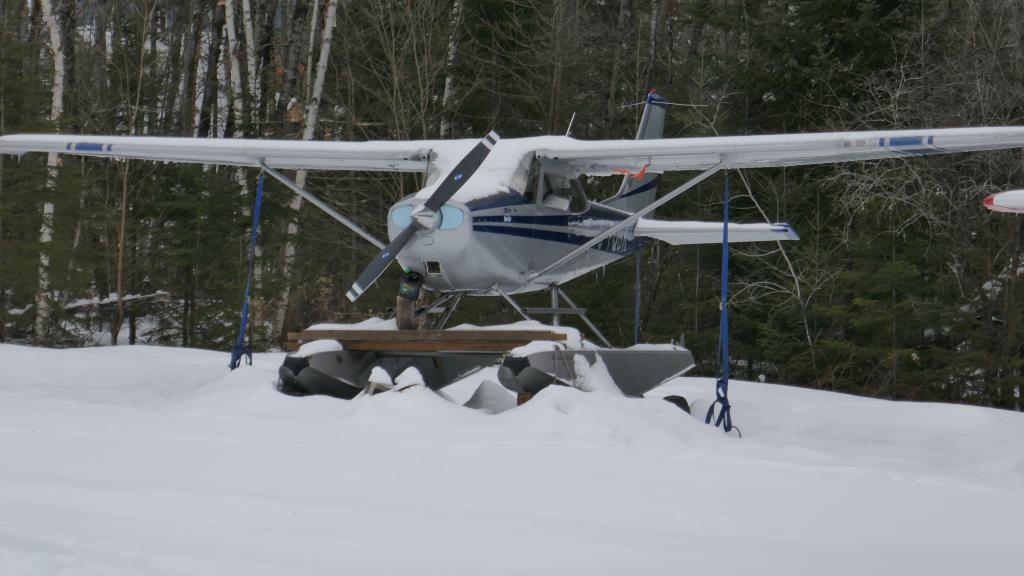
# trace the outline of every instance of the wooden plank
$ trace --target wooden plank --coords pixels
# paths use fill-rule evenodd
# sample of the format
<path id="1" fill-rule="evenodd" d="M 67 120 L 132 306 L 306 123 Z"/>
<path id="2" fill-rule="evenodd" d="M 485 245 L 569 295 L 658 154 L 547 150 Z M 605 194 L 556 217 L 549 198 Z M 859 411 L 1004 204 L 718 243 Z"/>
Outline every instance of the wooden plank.
<path id="1" fill-rule="evenodd" d="M 299 339 L 304 342 L 326 339 L 333 339 L 345 342 L 363 341 L 384 342 L 459 342 L 498 341 L 526 343 L 539 340 L 564 341 L 566 337 L 565 333 L 546 331 L 494 331 L 488 330 L 430 331 L 363 330 L 306 330 L 301 333 Z"/>
<path id="2" fill-rule="evenodd" d="M 285 345 L 285 352 L 293 352 L 298 350 L 301 346 L 298 342 L 290 341 Z"/>
<path id="3" fill-rule="evenodd" d="M 287 335 L 287 341 L 299 341 L 301 337 L 302 332 L 288 332 Z"/>

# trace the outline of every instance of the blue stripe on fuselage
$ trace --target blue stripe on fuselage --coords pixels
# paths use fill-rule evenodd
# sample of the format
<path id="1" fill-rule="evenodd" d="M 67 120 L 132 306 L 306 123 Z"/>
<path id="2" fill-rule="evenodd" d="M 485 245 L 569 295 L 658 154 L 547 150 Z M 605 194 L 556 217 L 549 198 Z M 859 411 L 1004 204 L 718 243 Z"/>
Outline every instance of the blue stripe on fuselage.
<path id="1" fill-rule="evenodd" d="M 103 145 L 98 143 L 77 143 L 73 146 L 75 151 L 102 152 L 103 150 Z"/>
<path id="2" fill-rule="evenodd" d="M 476 224 L 472 227 L 475 232 L 483 232 L 508 235 L 564 243 L 579 246 L 590 240 L 593 236 L 585 236 L 564 232 L 524 227 L 482 225 Z M 642 245 L 642 240 L 635 238 L 625 238 L 616 234 L 596 244 L 593 249 L 611 253 L 625 255 L 633 253 Z"/>
<path id="3" fill-rule="evenodd" d="M 628 213 L 601 205 L 591 203 L 585 212 L 578 214 L 521 215 L 507 215 L 473 216 L 473 223 L 498 223 L 555 226 L 569 226 L 593 220 L 607 220 L 615 222 L 621 221 L 628 217 Z"/>

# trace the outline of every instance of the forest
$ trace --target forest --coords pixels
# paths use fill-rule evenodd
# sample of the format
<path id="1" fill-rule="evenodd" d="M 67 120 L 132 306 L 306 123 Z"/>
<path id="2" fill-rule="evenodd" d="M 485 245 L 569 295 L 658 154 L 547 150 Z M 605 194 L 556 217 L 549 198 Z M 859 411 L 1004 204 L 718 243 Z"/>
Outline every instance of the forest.
<path id="1" fill-rule="evenodd" d="M 672 101 L 665 129 L 669 137 L 880 129 L 1020 125 L 1024 120 L 1024 0 L 0 0 L 0 133 L 62 133 L 354 141 L 433 138 L 479 138 L 492 129 L 507 137 L 567 133 L 577 138 L 632 138 L 649 88 Z M 984 210 L 983 197 L 1024 184 L 1024 150 L 731 172 L 733 221 L 790 223 L 801 235 L 800 242 L 734 246 L 729 280 L 733 376 L 894 399 L 969 403 L 1021 410 L 1021 219 Z M 0 341 L 62 347 L 140 342 L 229 350 L 235 337 L 248 269 L 249 235 L 258 170 L 29 155 L 0 158 Z M 355 305 L 343 295 L 377 249 L 275 183 L 267 182 L 257 251 L 253 316 L 256 349 L 280 348 L 287 333 L 321 321 L 349 322 L 386 314 L 394 305 L 397 265 Z M 722 248 L 650 244 L 641 252 L 641 342 L 684 341 L 698 359 L 695 374 L 715 374 Z M 299 171 L 295 179 L 379 237 L 385 237 L 387 207 L 422 184 L 416 175 Z M 633 344 L 634 258 L 566 284 L 565 289 L 616 345 Z M 718 175 L 658 211 L 658 218 L 720 220 L 723 181 Z M 454 321 L 481 324 L 516 320 L 515 312 L 497 298 L 475 298 L 463 304 Z M 593 201 L 613 193 L 618 181 L 594 178 L 585 184 Z M 662 191 L 689 175 L 665 174 Z"/>

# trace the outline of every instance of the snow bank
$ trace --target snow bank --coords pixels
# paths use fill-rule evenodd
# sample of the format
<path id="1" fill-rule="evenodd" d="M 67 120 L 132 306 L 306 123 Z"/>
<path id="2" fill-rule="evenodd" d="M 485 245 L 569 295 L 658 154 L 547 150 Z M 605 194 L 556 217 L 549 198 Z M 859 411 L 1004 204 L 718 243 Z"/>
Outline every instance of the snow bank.
<path id="1" fill-rule="evenodd" d="M 731 388 L 734 417 L 745 438 L 732 439 L 659 398 L 633 399 L 552 386 L 518 408 L 493 415 L 455 405 L 421 386 L 347 402 L 325 397 L 290 398 L 273 389 L 282 354 L 255 355 L 254 366 L 227 372 L 228 353 L 146 347 L 49 350 L 0 345 L 0 574 L 333 574 L 344 573 L 660 574 L 680 571 L 725 574 L 1016 574 L 1019 557 L 1019 519 L 1024 513 L 1024 419 L 1021 414 L 961 406 L 888 402 L 781 386 L 734 381 Z M 658 390 L 659 394 L 681 394 L 692 400 L 699 415 L 714 395 L 711 379 L 682 378 Z M 477 388 L 470 381 L 448 388 L 455 401 L 466 401 Z M 488 369 L 472 377 L 478 382 L 496 377 Z"/>
<path id="2" fill-rule="evenodd" d="M 344 350 L 342 344 L 335 340 L 315 340 L 301 345 L 298 350 L 292 353 L 293 356 L 303 358 L 326 352 L 332 352 Z"/>
<path id="3" fill-rule="evenodd" d="M 321 323 L 310 326 L 307 330 L 397 330 L 396 319 L 384 319 L 375 317 L 355 323 Z"/>

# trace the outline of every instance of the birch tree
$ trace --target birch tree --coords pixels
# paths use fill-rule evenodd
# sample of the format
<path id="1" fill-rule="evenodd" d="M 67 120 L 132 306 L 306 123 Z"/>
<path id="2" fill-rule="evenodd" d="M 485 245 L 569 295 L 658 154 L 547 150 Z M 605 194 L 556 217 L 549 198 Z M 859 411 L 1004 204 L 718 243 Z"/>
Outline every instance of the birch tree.
<path id="1" fill-rule="evenodd" d="M 308 91 L 302 135 L 302 140 L 311 140 L 315 134 L 330 54 L 333 31 L 336 25 L 338 0 L 329 0 L 324 21 L 319 58 L 312 87 Z M 296 240 L 299 224 L 297 218 L 302 205 L 302 197 L 295 196 L 288 207 L 293 215 L 287 227 L 287 235 L 282 272 L 287 280 L 293 267 L 296 249 Z M 272 327 L 273 332 L 279 331 L 285 326 L 290 296 L 290 284 L 286 284 L 279 303 Z M 301 187 L 306 186 L 307 170 L 298 170 L 296 176 L 296 183 Z M 314 16 L 318 9 L 314 6 Z M 316 18 L 312 20 L 315 26 Z M 311 31 L 311 41 L 314 35 Z M 311 25 L 311 30 L 316 29 Z"/>
<path id="2" fill-rule="evenodd" d="M 450 137 L 451 131 L 450 111 L 454 95 L 454 83 L 455 61 L 457 50 L 458 33 L 461 23 L 464 0 L 454 0 L 451 9 L 451 18 L 446 63 L 444 89 L 442 99 L 442 119 L 440 125 L 440 135 L 442 139 Z"/>
<path id="3" fill-rule="evenodd" d="M 250 101 L 252 105 L 251 121 L 256 123 L 258 106 L 254 104 L 260 101 L 257 66 L 256 45 L 253 22 L 253 11 L 251 5 L 251 0 L 241 0 L 242 8 L 242 23 L 245 41 L 245 60 Z"/>
<path id="4" fill-rule="evenodd" d="M 38 240 L 40 245 L 37 290 L 35 300 L 36 311 L 34 333 L 37 342 L 45 342 L 50 313 L 49 290 L 50 245 L 53 238 L 53 233 L 55 205 L 51 198 L 43 202 L 41 223 Z M 60 121 L 64 108 L 64 89 L 66 77 L 65 71 L 64 36 L 57 14 L 59 0 L 42 0 L 43 17 L 48 33 L 53 65 L 53 80 L 50 113 L 48 119 L 55 125 Z M 54 193 L 60 160 L 58 153 L 49 153 L 47 160 L 47 175 L 46 188 L 50 194 Z"/>
<path id="5" fill-rule="evenodd" d="M 241 69 L 239 58 L 239 45 L 236 26 L 236 19 L 234 11 L 235 0 L 226 0 L 224 4 L 225 10 L 225 25 L 227 40 L 231 95 L 231 100 L 233 127 L 232 137 L 241 139 L 244 135 L 244 118 L 243 103 L 244 99 L 242 86 Z M 240 169 L 235 173 L 240 176 L 238 183 L 244 187 L 244 172 Z"/>

